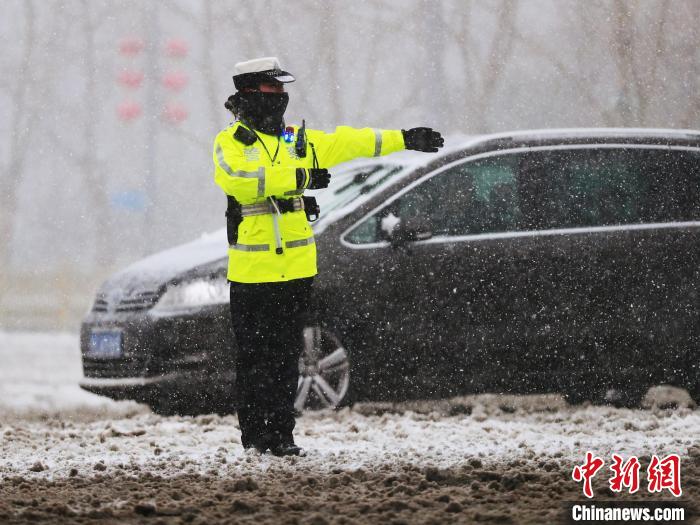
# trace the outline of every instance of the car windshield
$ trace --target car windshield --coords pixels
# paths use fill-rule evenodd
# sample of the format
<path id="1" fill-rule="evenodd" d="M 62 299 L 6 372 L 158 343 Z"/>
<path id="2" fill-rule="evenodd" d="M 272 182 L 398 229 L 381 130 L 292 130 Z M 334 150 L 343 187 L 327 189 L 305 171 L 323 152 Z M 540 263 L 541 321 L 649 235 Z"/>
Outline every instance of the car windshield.
<path id="1" fill-rule="evenodd" d="M 358 167 L 339 173 L 332 177 L 329 187 L 315 195 L 324 216 L 342 208 L 361 196 L 369 193 L 383 185 L 394 175 L 401 171 L 405 166 L 394 164 L 375 164 L 367 166 Z"/>

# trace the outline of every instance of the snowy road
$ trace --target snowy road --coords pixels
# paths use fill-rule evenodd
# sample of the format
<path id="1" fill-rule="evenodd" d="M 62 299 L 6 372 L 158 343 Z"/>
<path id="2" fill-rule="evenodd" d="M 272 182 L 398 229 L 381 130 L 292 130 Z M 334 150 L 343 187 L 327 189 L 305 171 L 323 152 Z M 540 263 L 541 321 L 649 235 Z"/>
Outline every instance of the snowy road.
<path id="1" fill-rule="evenodd" d="M 610 462 L 610 453 L 639 456 L 645 470 L 651 455 L 681 454 L 682 460 L 683 504 L 694 508 L 700 483 L 700 413 L 678 397 L 681 407 L 635 411 L 600 407 L 568 407 L 559 396 L 475 396 L 434 403 L 392 405 L 368 404 L 341 411 L 309 413 L 298 420 L 297 442 L 310 451 L 304 458 L 278 458 L 242 453 L 234 417 L 202 416 L 196 418 L 160 417 L 133 403 L 115 403 L 81 391 L 76 385 L 81 373 L 77 337 L 66 334 L 0 334 L 0 523 L 139 523 L 143 522 L 182 523 L 254 522 L 259 523 L 469 523 L 473 522 L 530 523 L 564 522 L 566 501 L 581 500 L 581 486 L 571 480 L 571 469 L 590 450 Z M 595 500 L 614 499 L 607 487 L 608 472 L 594 479 Z M 651 496 L 645 489 L 623 499 L 675 499 L 667 492 Z M 660 389 L 651 400 L 662 401 Z"/>

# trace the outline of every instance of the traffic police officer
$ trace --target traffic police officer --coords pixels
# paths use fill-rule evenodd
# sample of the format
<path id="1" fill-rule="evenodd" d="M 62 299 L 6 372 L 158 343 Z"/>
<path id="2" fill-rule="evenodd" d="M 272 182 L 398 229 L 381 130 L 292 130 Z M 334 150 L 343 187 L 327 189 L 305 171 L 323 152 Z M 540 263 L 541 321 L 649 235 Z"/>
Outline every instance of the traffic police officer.
<path id="1" fill-rule="evenodd" d="M 236 395 L 242 446 L 264 452 L 269 449 L 275 455 L 298 455 L 303 451 L 294 443 L 292 432 L 295 425 L 294 401 L 298 380 L 298 368 L 304 317 L 309 302 L 312 278 L 317 272 L 314 238 L 307 216 L 318 213 L 314 198 L 303 196 L 305 189 L 320 189 L 328 186 L 330 179 L 328 168 L 359 157 L 375 157 L 406 149 L 435 151 L 444 144 L 441 135 L 427 127 L 399 130 L 356 129 L 340 125 L 333 133 L 284 125 L 283 116 L 289 100 L 283 85 L 296 79 L 282 68 L 276 57 L 265 57 L 236 64 L 233 79 L 237 92 L 224 104 L 238 120 L 217 135 L 214 144 L 215 181 L 228 197 L 227 220 L 231 316 L 238 347 L 236 359 Z"/>

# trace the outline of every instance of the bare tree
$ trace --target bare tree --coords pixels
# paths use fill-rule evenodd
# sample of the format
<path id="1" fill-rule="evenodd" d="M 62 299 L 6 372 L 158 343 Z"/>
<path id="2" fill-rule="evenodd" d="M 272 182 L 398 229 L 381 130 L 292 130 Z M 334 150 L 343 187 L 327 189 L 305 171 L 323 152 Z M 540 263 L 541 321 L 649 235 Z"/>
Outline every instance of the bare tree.
<path id="1" fill-rule="evenodd" d="M 419 2 L 402 1 L 399 5 L 402 16 L 396 17 L 397 6 L 387 2 L 371 4 L 371 8 L 353 13 L 357 21 L 365 30 L 363 36 L 363 46 L 371 52 L 365 57 L 353 57 L 352 67 L 361 72 L 360 82 L 357 87 L 360 91 L 359 103 L 352 107 L 346 106 L 343 116 L 352 120 L 364 121 L 370 108 L 376 115 L 376 121 L 382 123 L 406 118 L 407 109 L 415 107 L 417 101 L 430 100 L 424 86 L 428 74 L 423 74 L 421 66 L 427 55 L 418 51 L 428 32 L 420 23 L 412 26 L 412 21 L 420 21 L 424 5 Z M 385 71 L 381 63 L 395 61 L 399 55 L 396 42 L 400 36 L 405 41 L 407 36 L 416 40 L 416 45 L 408 49 L 401 49 L 409 59 L 407 69 L 422 73 L 406 75 L 408 82 L 392 93 L 391 105 L 380 105 L 376 103 L 378 93 L 386 82 L 383 78 Z"/>
<path id="2" fill-rule="evenodd" d="M 669 0 L 663 0 L 656 11 L 652 14 L 650 23 L 640 20 L 633 5 L 622 0 L 615 0 L 612 5 L 612 17 L 613 25 L 610 42 L 610 46 L 617 71 L 617 77 L 620 96 L 618 110 L 623 125 L 647 125 L 649 104 L 658 86 L 660 62 L 665 59 L 665 25 L 669 10 Z"/>
<path id="3" fill-rule="evenodd" d="M 423 60 L 425 65 L 422 85 L 424 93 L 423 100 L 432 102 L 424 107 L 424 117 L 428 123 L 433 119 L 441 126 L 445 126 L 450 113 L 448 91 L 449 86 L 446 74 L 445 57 L 444 51 L 446 38 L 444 28 L 445 22 L 443 14 L 443 3 L 429 0 L 422 0 L 420 7 L 420 14 L 423 21 Z"/>
<path id="4" fill-rule="evenodd" d="M 484 4 L 477 4 L 471 0 L 463 0 L 451 6 L 453 10 L 446 17 L 446 28 L 453 44 L 458 47 L 460 63 L 457 67 L 466 73 L 466 82 L 460 86 L 453 86 L 456 93 L 450 105 L 450 115 L 465 115 L 469 130 L 475 132 L 483 132 L 489 129 L 490 116 L 494 111 L 493 105 L 503 81 L 507 76 L 508 65 L 513 55 L 514 47 L 520 36 L 516 25 L 518 4 L 513 0 L 502 0 L 487 4 L 486 10 L 479 12 L 476 7 L 483 8 Z M 492 31 L 484 31 L 482 27 L 484 18 L 489 16 L 494 18 L 494 26 Z M 453 126 L 463 128 L 462 122 L 452 122 Z M 476 31 L 471 30 L 476 23 Z"/>
<path id="5" fill-rule="evenodd" d="M 19 40 L 21 47 L 18 66 L 14 75 L 3 75 L 14 79 L 7 87 L 9 97 L 11 104 L 9 123 L 10 131 L 8 138 L 8 159 L 2 167 L 2 175 L 0 179 L 0 266 L 3 270 L 0 275 L 8 277 L 11 251 L 17 207 L 17 192 L 25 171 L 27 156 L 30 145 L 29 137 L 31 121 L 35 119 L 38 108 L 31 100 L 31 64 L 35 56 L 39 30 L 36 23 L 36 1 L 26 0 L 22 4 L 22 35 Z"/>
<path id="6" fill-rule="evenodd" d="M 321 5 L 321 14 L 319 26 L 319 33 L 320 37 L 319 44 L 320 52 L 319 61 L 326 66 L 325 69 L 327 75 L 325 84 L 330 92 L 329 116 L 332 122 L 339 122 L 343 111 L 343 99 L 342 92 L 339 88 L 339 77 L 338 70 L 339 66 L 338 39 L 338 28 L 336 23 L 337 17 L 337 4 L 333 2 L 323 2 Z"/>
<path id="7" fill-rule="evenodd" d="M 96 262 L 100 266 L 105 266 L 112 259 L 113 244 L 110 240 L 109 205 L 104 184 L 103 172 L 97 158 L 98 139 L 97 128 L 97 122 L 89 109 L 82 119 L 83 149 L 72 156 L 83 175 L 87 192 L 91 200 L 92 208 L 95 212 L 93 217 L 97 252 Z M 88 0 L 81 0 L 79 5 L 81 13 L 82 50 L 86 100 L 98 100 L 96 84 L 96 52 L 95 37 L 99 30 L 99 20 L 104 20 L 104 17 L 97 17 L 92 3 Z"/>
<path id="8" fill-rule="evenodd" d="M 580 16 L 584 34 L 599 34 L 596 52 L 587 63 L 590 68 L 608 63 L 608 56 L 614 75 L 613 80 L 617 93 L 617 99 L 615 105 L 602 109 L 603 117 L 609 125 L 634 126 L 646 126 L 654 124 L 651 109 L 663 88 L 663 76 L 673 58 L 669 56 L 667 23 L 671 7 L 670 0 L 640 3 L 623 0 L 613 0 L 607 3 L 597 3 L 578 7 L 581 15 L 585 10 L 594 11 L 597 16 Z M 593 90 L 600 84 L 600 78 L 592 77 L 586 89 Z"/>
<path id="9" fill-rule="evenodd" d="M 490 44 L 483 60 L 476 70 L 480 81 L 478 87 L 478 102 L 474 105 L 473 122 L 476 129 L 482 131 L 488 127 L 487 120 L 487 111 L 492 111 L 492 101 L 505 75 L 509 59 L 511 58 L 517 34 L 515 30 L 516 12 L 516 3 L 512 0 L 502 0 L 496 10 L 496 23 Z"/>
<path id="10" fill-rule="evenodd" d="M 97 9 L 97 3 L 86 0 L 79 0 L 74 6 L 75 12 L 65 9 L 55 15 L 57 21 L 78 30 L 72 33 L 75 45 L 76 60 L 81 66 L 81 78 L 83 85 L 83 96 L 80 103 L 71 107 L 67 105 L 63 108 L 75 117 L 76 131 L 81 137 L 77 147 L 54 128 L 48 127 L 44 132 L 51 139 L 54 146 L 53 154 L 59 156 L 73 164 L 79 176 L 84 193 L 82 197 L 87 199 L 91 220 L 97 267 L 109 267 L 109 262 L 112 258 L 114 245 L 111 241 L 109 214 L 110 209 L 105 184 L 104 170 L 98 159 L 99 136 L 98 132 L 99 124 L 93 106 L 83 101 L 99 101 L 97 85 L 97 52 L 96 37 L 105 18 L 103 11 Z M 73 24 L 77 19 L 78 25 Z"/>
<path id="11" fill-rule="evenodd" d="M 213 65 L 214 61 L 213 52 L 216 32 L 214 24 L 214 10 L 211 2 L 203 2 L 202 29 L 201 34 L 203 41 L 201 48 L 201 54 L 199 58 L 199 68 L 205 81 L 207 101 L 207 106 L 209 113 L 209 121 L 213 123 L 217 122 L 217 117 L 220 113 L 220 109 L 223 103 L 217 96 L 214 79 L 214 70 Z"/>
<path id="12" fill-rule="evenodd" d="M 690 106 L 683 114 L 680 121 L 680 125 L 685 128 L 700 128 L 700 97 L 696 96 L 700 88 L 700 48 L 696 45 L 700 40 L 700 2 L 695 1 L 691 1 L 686 4 L 686 10 L 680 10 L 681 15 L 686 15 L 690 25 L 690 31 L 686 38 L 684 38 L 682 44 L 684 48 L 683 52 L 689 56 L 689 63 L 687 68 L 679 74 L 688 92 L 692 94 Z"/>

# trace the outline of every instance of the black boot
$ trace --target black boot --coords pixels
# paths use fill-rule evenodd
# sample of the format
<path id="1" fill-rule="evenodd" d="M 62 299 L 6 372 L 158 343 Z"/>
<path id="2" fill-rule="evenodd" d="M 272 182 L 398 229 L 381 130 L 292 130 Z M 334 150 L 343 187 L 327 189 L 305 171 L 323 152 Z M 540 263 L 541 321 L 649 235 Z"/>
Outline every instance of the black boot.
<path id="1" fill-rule="evenodd" d="M 295 444 L 292 436 L 282 436 L 277 439 L 272 441 L 269 446 L 271 453 L 276 456 L 305 456 L 305 451 Z"/>
<path id="2" fill-rule="evenodd" d="M 244 449 L 247 451 L 251 450 L 249 451 L 255 450 L 261 454 L 264 454 L 268 449 L 269 448 L 261 443 L 250 443 L 246 445 L 245 444 Z"/>
<path id="3" fill-rule="evenodd" d="M 277 445 L 279 441 L 275 435 L 271 433 L 264 433 L 250 440 L 243 442 L 244 450 L 257 450 L 260 454 L 264 454 L 267 450 L 272 448 L 272 446 Z"/>

